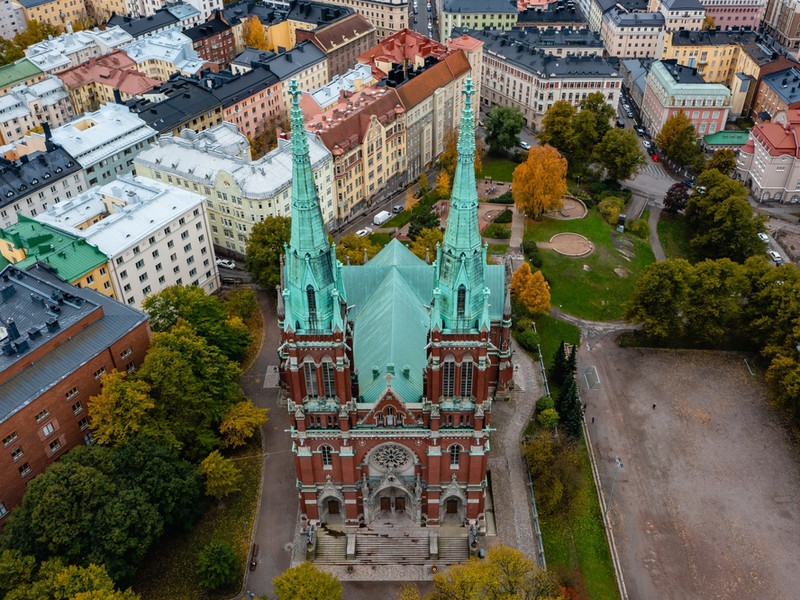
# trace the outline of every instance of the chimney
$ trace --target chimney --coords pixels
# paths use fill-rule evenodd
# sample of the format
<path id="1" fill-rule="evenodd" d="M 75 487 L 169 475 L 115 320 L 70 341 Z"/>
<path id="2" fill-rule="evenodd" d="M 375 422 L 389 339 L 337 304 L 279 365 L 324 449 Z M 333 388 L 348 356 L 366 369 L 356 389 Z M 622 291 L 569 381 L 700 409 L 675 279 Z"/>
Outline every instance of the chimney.
<path id="1" fill-rule="evenodd" d="M 123 100 L 122 100 L 120 91 L 118 88 L 114 88 L 113 91 L 114 99 L 115 103 L 119 104 L 123 104 Z"/>
<path id="2" fill-rule="evenodd" d="M 42 121 L 41 124 L 45 137 L 46 140 L 50 140 L 52 137 L 51 130 L 48 122 L 46 121 Z"/>
<path id="3" fill-rule="evenodd" d="M 8 335 L 10 340 L 16 340 L 19 336 L 19 331 L 13 318 L 6 319 L 6 327 L 8 331 Z"/>

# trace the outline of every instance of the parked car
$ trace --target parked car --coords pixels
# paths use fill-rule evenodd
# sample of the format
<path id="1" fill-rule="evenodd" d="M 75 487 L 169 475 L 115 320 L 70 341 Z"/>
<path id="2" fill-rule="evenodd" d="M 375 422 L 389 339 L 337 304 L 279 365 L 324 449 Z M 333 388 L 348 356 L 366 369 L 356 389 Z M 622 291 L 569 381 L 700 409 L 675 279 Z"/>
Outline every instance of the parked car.
<path id="1" fill-rule="evenodd" d="M 765 243 L 769 243 L 769 237 L 766 233 L 760 232 L 757 235 L 760 240 Z"/>
<path id="2" fill-rule="evenodd" d="M 645 139 L 642 142 L 644 148 L 648 149 L 648 150 L 652 148 L 652 144 L 649 140 Z"/>
<path id="3" fill-rule="evenodd" d="M 784 260 L 783 259 L 779 253 L 773 250 L 771 250 L 767 252 L 768 255 L 773 261 L 777 265 L 783 264 Z"/>
<path id="4" fill-rule="evenodd" d="M 229 259 L 225 259 L 217 258 L 216 261 L 216 266 L 221 267 L 228 269 L 236 269 L 236 265 L 234 261 Z"/>
<path id="5" fill-rule="evenodd" d="M 392 213 L 397 214 L 398 214 L 404 211 L 405 209 L 404 205 L 394 205 L 392 208 Z"/>
<path id="6" fill-rule="evenodd" d="M 687 186 L 687 187 L 692 188 L 695 184 L 693 180 L 685 179 L 686 180 L 682 180 L 681 184 L 682 183 Z"/>
<path id="7" fill-rule="evenodd" d="M 646 132 L 642 126 L 636 126 L 635 129 L 636 132 L 640 137 L 645 135 Z"/>
<path id="8" fill-rule="evenodd" d="M 520 141 L 519 146 L 520 147 L 525 150 L 530 150 L 531 147 L 529 143 L 525 141 Z"/>
<path id="9" fill-rule="evenodd" d="M 370 227 L 366 227 L 362 229 L 361 229 L 356 232 L 357 237 L 364 237 L 372 233 L 373 231 Z"/>
<path id="10" fill-rule="evenodd" d="M 634 118 L 634 114 L 630 108 L 628 106 L 625 111 L 626 115 L 630 118 Z"/>
<path id="11" fill-rule="evenodd" d="M 625 123 L 623 120 L 619 119 L 617 119 L 616 122 L 616 127 L 621 128 L 625 128 Z"/>

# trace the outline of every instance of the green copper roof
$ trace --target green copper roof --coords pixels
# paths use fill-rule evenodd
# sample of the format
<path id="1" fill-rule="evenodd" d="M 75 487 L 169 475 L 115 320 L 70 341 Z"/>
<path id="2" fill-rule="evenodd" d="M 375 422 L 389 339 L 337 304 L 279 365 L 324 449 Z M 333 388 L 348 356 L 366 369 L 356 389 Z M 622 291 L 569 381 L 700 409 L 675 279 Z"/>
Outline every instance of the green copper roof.
<path id="1" fill-rule="evenodd" d="M 23 270 L 37 262 L 41 262 L 53 268 L 59 277 L 66 282 L 74 282 L 107 262 L 107 256 L 96 247 L 90 244 L 83 239 L 38 222 L 23 215 L 18 215 L 19 222 L 4 229 L 0 229 L 0 239 L 5 240 L 17 249 L 24 249 L 28 257 L 16 264 Z"/>
<path id="2" fill-rule="evenodd" d="M 410 266 L 415 267 L 425 264 L 403 244 L 395 238 L 366 264 L 370 266 Z"/>
<path id="3" fill-rule="evenodd" d="M 23 58 L 13 63 L 0 67 L 0 87 L 5 87 L 27 79 L 42 73 L 42 70 L 27 58 Z"/>
<path id="4" fill-rule="evenodd" d="M 458 155 L 451 197 L 451 204 L 442 247 L 437 251 L 437 264 L 439 269 L 438 286 L 438 304 L 434 313 L 434 319 L 441 322 L 432 323 L 432 327 L 450 330 L 469 330 L 488 328 L 486 305 L 485 275 L 486 259 L 485 249 L 481 247 L 481 239 L 478 220 L 478 200 L 474 170 L 475 138 L 472 96 L 475 92 L 472 80 L 468 78 L 463 91 L 465 95 L 457 146 Z"/>
<path id="5" fill-rule="evenodd" d="M 746 144 L 749 138 L 749 130 L 742 131 L 721 131 L 704 136 L 704 141 L 706 145 L 713 146 L 742 145 Z"/>
<path id="6" fill-rule="evenodd" d="M 285 248 L 286 258 L 283 295 L 285 312 L 284 327 L 300 332 L 327 331 L 342 327 L 342 312 L 340 303 L 345 300 L 344 288 L 340 285 L 338 276 L 341 265 L 336 261 L 333 247 L 329 244 L 322 217 L 310 160 L 308 142 L 302 111 L 298 103 L 301 95 L 296 79 L 290 82 L 290 93 L 292 97 L 291 120 L 293 165 L 291 199 L 292 220 L 290 244 Z"/>

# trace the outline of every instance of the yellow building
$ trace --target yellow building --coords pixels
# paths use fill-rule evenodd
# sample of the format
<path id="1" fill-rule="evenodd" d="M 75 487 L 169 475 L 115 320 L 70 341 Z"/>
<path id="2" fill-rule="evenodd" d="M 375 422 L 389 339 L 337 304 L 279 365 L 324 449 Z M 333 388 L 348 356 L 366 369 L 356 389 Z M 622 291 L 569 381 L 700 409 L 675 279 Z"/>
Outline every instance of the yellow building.
<path id="1" fill-rule="evenodd" d="M 438 35 L 440 40 L 447 40 L 454 27 L 476 30 L 511 30 L 516 25 L 519 14 L 516 8 L 516 4 L 499 2 L 492 6 L 492 11 L 487 10 L 487 3 L 482 0 L 439 0 L 439 30 Z"/>
<path id="2" fill-rule="evenodd" d="M 18 0 L 28 22 L 34 20 L 64 29 L 69 25 L 88 24 L 88 13 L 84 0 Z"/>
<path id="3" fill-rule="evenodd" d="M 19 215 L 19 222 L 0 230 L 0 253 L 5 259 L 23 269 L 37 262 L 47 265 L 62 279 L 75 286 L 91 288 L 111 298 L 120 299 L 115 294 L 109 273 L 108 257 L 96 247 L 81 238 L 72 235 L 23 215 Z"/>

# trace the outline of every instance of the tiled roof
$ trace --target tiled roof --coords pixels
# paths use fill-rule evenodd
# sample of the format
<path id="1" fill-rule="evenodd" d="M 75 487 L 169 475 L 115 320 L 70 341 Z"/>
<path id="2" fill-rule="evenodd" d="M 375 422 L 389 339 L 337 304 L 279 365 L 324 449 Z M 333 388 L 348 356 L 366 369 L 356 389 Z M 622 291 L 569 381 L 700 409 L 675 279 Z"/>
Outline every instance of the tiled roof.
<path id="1" fill-rule="evenodd" d="M 375 67 L 377 62 L 394 63 L 401 63 L 405 60 L 421 60 L 429 56 L 440 58 L 444 57 L 449 51 L 444 44 L 426 37 L 416 32 L 406 28 L 391 35 L 357 58 L 358 62 Z"/>
<path id="2" fill-rule="evenodd" d="M 372 23 L 359 14 L 353 14 L 348 17 L 334 23 L 315 32 L 311 39 L 315 42 L 318 47 L 325 52 L 330 52 L 344 43 L 364 35 L 376 29 Z"/>
<path id="3" fill-rule="evenodd" d="M 150 78 L 135 69 L 136 62 L 119 49 L 107 55 L 93 58 L 78 66 L 59 73 L 58 76 L 68 88 L 73 90 L 89 83 L 96 82 L 111 86 L 130 96 L 136 96 L 161 84 L 158 80 Z"/>
<path id="4" fill-rule="evenodd" d="M 424 71 L 409 81 L 399 86 L 397 92 L 406 110 L 415 106 L 430 96 L 439 88 L 444 86 L 470 71 L 470 65 L 466 56 L 462 50 L 458 50 Z"/>

